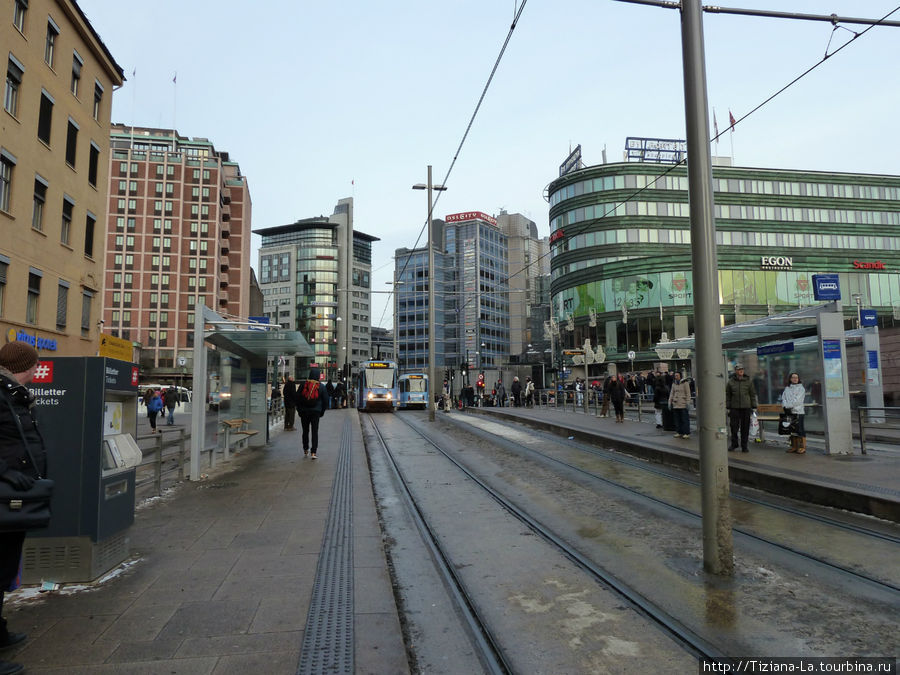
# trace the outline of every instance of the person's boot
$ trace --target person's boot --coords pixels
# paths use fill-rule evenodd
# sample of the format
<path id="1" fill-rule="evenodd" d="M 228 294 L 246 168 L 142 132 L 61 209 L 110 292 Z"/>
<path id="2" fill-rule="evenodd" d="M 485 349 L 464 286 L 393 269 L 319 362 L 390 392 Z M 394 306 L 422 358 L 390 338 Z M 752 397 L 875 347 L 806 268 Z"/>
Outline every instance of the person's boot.
<path id="1" fill-rule="evenodd" d="M 785 452 L 790 453 L 796 453 L 798 450 L 798 437 L 794 436 L 790 436 L 790 448 Z"/>
<path id="2" fill-rule="evenodd" d="M 806 450 L 806 437 L 798 437 L 798 445 L 797 454 L 805 454 Z"/>

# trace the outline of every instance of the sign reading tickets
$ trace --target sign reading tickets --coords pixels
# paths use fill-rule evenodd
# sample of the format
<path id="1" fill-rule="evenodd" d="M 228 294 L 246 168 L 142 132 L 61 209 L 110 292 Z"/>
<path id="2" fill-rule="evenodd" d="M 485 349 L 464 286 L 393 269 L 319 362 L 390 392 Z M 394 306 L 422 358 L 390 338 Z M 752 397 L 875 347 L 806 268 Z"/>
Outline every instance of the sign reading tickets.
<path id="1" fill-rule="evenodd" d="M 129 362 L 133 362 L 133 346 L 131 341 L 109 335 L 101 334 L 98 355 Z"/>

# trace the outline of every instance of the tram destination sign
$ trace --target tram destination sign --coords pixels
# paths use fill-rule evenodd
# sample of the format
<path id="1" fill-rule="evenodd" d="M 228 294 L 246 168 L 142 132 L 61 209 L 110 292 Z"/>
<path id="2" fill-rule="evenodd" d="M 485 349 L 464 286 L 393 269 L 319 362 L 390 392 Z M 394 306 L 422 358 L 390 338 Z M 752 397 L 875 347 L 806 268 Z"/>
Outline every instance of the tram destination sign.
<path id="1" fill-rule="evenodd" d="M 758 356 L 794 352 L 794 345 L 793 341 L 788 343 L 784 343 L 759 347 L 756 350 Z"/>

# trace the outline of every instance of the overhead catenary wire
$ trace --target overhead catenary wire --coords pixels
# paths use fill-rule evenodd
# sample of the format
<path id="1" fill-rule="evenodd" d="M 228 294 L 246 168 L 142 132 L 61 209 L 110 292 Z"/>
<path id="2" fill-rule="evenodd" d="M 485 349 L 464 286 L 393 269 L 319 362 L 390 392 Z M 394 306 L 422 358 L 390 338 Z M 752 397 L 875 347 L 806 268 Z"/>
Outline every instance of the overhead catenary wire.
<path id="1" fill-rule="evenodd" d="M 522 0 L 522 4 L 518 7 L 505 39 L 484 86 L 458 146 L 443 180 L 438 184 L 446 186 L 447 181 L 453 170 L 472 127 L 489 88 L 520 19 L 528 0 Z M 441 192 L 438 192 L 437 196 L 433 201 L 431 211 L 418 235 L 413 247 L 414 251 L 418 246 L 436 207 L 440 199 Z M 403 274 L 408 266 L 410 258 L 408 256 L 405 264 L 395 279 Z M 387 308 L 386 304 L 380 321 L 383 320 Z"/>

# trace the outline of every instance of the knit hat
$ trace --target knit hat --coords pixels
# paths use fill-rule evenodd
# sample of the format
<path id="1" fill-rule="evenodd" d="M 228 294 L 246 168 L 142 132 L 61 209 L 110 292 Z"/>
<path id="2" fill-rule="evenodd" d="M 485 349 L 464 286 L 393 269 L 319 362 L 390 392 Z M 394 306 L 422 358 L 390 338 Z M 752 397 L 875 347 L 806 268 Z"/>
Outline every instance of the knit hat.
<path id="1" fill-rule="evenodd" d="M 0 349 L 0 366 L 15 374 L 22 373 L 27 371 L 38 362 L 39 356 L 37 351 L 27 343 L 15 341 L 16 342 L 9 342 Z"/>
<path id="2" fill-rule="evenodd" d="M 312 380 L 319 381 L 320 377 L 320 372 L 318 368 L 314 366 L 310 368 L 308 380 Z"/>

